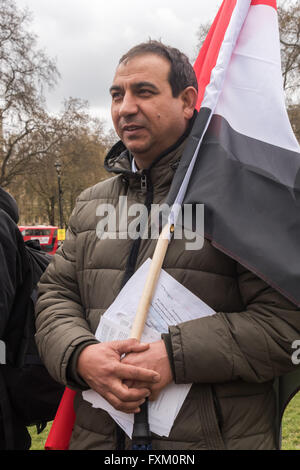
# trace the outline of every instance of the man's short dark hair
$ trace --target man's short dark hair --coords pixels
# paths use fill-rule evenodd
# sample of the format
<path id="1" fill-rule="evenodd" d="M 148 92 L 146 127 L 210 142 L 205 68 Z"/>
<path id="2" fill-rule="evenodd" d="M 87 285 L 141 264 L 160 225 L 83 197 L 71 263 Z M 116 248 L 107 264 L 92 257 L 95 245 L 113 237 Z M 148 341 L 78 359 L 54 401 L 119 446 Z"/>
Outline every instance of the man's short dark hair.
<path id="1" fill-rule="evenodd" d="M 186 87 L 193 86 L 198 91 L 197 79 L 193 68 L 189 61 L 188 57 L 178 49 L 166 45 L 159 41 L 153 40 L 151 39 L 147 42 L 136 45 L 120 58 L 119 64 L 123 63 L 136 56 L 147 54 L 155 54 L 167 59 L 171 65 L 169 76 L 169 81 L 172 91 L 173 97 L 177 97 Z"/>

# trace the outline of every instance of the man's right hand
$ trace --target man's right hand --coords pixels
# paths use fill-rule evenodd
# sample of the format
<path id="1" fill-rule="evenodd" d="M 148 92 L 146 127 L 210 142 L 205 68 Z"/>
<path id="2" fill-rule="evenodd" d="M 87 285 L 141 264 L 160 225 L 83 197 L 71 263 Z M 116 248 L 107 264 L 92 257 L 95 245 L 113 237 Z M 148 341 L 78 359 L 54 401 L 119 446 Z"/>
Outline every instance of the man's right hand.
<path id="1" fill-rule="evenodd" d="M 151 386 L 160 380 L 160 376 L 157 372 L 144 368 L 123 364 L 121 360 L 122 355 L 132 352 L 136 353 L 145 351 L 149 348 L 149 344 L 140 343 L 134 339 L 108 342 L 88 346 L 82 351 L 78 358 L 77 367 L 78 372 L 88 385 L 108 401 L 115 409 L 128 413 L 137 413 L 141 410 L 139 407 L 151 393 Z M 143 382 L 149 384 L 149 388 L 146 386 L 142 388 L 130 388 L 123 382 L 128 380 L 131 381 Z"/>

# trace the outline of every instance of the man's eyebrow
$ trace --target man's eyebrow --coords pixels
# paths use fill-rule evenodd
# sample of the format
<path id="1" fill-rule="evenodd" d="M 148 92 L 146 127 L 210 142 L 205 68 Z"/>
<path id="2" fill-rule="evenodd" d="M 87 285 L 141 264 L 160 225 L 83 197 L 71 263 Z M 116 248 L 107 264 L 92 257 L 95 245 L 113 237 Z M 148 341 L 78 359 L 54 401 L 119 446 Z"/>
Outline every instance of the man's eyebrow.
<path id="1" fill-rule="evenodd" d="M 131 88 L 135 89 L 139 89 L 145 87 L 147 87 L 152 89 L 155 91 L 159 91 L 156 85 L 155 85 L 151 82 L 146 81 L 142 81 L 142 82 L 133 83 L 131 86 Z M 120 86 L 116 85 L 112 85 L 109 89 L 110 94 L 111 93 L 114 91 L 122 91 L 123 88 Z"/>
<path id="2" fill-rule="evenodd" d="M 120 91 L 122 88 L 121 87 L 116 85 L 112 85 L 109 89 L 109 92 L 112 93 L 112 91 Z"/>
<path id="3" fill-rule="evenodd" d="M 133 84 L 133 87 L 139 89 L 137 88 L 149 87 L 153 89 L 153 90 L 157 90 L 158 92 L 158 88 L 151 82 L 143 81 L 144 82 L 140 82 Z"/>

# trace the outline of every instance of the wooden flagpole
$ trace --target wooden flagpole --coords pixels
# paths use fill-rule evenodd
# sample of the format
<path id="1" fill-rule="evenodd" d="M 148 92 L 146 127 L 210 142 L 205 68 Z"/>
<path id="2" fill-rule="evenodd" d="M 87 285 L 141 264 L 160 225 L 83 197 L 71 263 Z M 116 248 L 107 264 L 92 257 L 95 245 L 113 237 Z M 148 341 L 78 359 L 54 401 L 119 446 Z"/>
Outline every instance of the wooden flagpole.
<path id="1" fill-rule="evenodd" d="M 148 273 L 143 291 L 139 303 L 135 318 L 132 327 L 130 338 L 135 338 L 140 340 L 142 335 L 145 323 L 151 302 L 154 294 L 168 246 L 170 239 L 170 235 L 173 231 L 173 225 L 167 224 L 163 229 L 158 239 Z"/>
<path id="2" fill-rule="evenodd" d="M 163 263 L 174 227 L 168 223 L 163 229 L 158 239 L 145 283 L 132 327 L 131 333 L 130 337 L 140 340 L 143 332 L 150 305 L 155 291 Z M 147 400 L 140 406 L 141 412 L 134 415 L 134 424 L 132 438 L 132 450 L 152 450 L 151 435 L 148 419 L 148 402 Z"/>

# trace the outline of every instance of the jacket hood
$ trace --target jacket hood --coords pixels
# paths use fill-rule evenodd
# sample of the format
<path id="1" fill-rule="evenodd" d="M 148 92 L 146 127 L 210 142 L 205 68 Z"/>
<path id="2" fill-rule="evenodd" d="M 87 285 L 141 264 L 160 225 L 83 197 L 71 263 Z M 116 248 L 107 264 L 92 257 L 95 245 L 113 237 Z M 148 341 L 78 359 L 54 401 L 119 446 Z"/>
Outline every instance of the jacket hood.
<path id="1" fill-rule="evenodd" d="M 18 206 L 14 198 L 7 192 L 2 188 L 0 186 L 0 209 L 1 209 L 7 213 L 14 221 L 17 224 L 19 220 Z"/>

